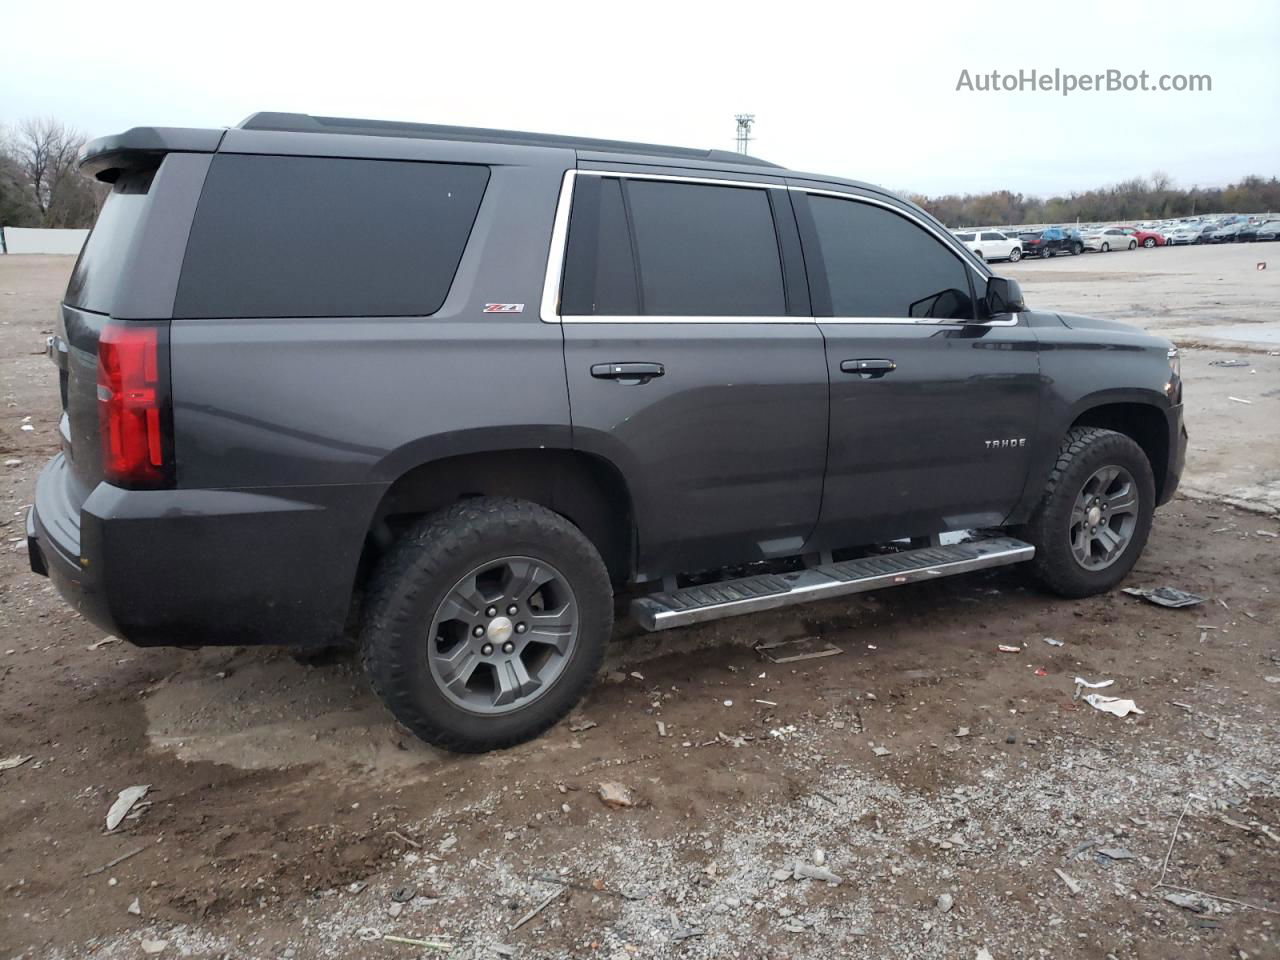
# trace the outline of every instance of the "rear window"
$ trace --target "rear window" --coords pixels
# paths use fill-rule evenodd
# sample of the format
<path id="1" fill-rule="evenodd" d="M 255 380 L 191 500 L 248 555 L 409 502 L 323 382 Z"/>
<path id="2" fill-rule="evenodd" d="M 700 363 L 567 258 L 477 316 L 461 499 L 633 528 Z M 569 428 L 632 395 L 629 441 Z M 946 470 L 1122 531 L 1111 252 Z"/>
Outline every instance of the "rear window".
<path id="1" fill-rule="evenodd" d="M 118 287 L 124 274 L 124 263 L 134 237 L 148 207 L 148 193 L 155 172 L 151 171 L 123 175 L 116 181 L 80 254 L 68 285 L 65 301 L 69 305 L 93 312 L 109 313 Z"/>
<path id="2" fill-rule="evenodd" d="M 305 157 L 221 155 L 213 159 L 194 218 L 175 304 L 174 317 L 250 317 L 419 316 L 437 312 L 448 293 L 490 175 L 486 166 L 394 161 Z"/>
<path id="3" fill-rule="evenodd" d="M 732 316 L 785 316 L 785 288 L 772 209 L 766 189 L 682 183 L 656 180 L 580 176 L 576 185 L 566 255 L 561 308 L 563 315 Z"/>

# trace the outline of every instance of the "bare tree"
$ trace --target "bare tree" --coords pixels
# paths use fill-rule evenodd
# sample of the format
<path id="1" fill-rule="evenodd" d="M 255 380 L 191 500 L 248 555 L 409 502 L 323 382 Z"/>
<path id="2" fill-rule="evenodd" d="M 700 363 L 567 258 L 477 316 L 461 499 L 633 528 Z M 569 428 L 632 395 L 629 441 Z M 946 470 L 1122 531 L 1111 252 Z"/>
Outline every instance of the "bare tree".
<path id="1" fill-rule="evenodd" d="M 34 199 L 42 218 L 46 218 L 55 201 L 57 192 L 69 177 L 75 177 L 75 162 L 86 137 L 77 130 L 52 117 L 31 117 L 19 122 L 12 138 L 12 154 L 34 193 Z"/>

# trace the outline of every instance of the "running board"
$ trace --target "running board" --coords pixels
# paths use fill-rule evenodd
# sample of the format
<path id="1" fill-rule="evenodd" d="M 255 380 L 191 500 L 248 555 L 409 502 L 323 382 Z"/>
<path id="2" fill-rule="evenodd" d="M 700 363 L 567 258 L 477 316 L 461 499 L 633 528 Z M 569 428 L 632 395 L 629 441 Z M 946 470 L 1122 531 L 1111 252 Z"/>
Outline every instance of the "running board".
<path id="1" fill-rule="evenodd" d="M 647 595 L 631 601 L 631 616 L 646 630 L 655 631 L 925 580 L 1031 560 L 1036 549 L 1031 545 L 1013 538 L 999 537 L 963 543 L 909 550 L 820 565 L 800 571 L 781 574 L 765 574 Z"/>

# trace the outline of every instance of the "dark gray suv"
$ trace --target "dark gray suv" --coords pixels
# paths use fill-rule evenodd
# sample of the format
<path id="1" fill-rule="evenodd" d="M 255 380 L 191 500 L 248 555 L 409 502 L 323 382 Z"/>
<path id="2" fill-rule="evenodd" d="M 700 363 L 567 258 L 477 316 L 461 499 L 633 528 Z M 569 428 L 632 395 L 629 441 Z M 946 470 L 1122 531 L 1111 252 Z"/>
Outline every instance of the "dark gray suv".
<path id="1" fill-rule="evenodd" d="M 1014 282 L 996 276 L 920 208 L 868 184 L 794 172 L 734 154 L 498 131 L 260 113 L 231 130 L 139 128 L 88 145 L 80 168 L 113 188 L 72 276 L 49 352 L 59 371 L 62 451 L 41 474 L 27 528 L 31 563 L 92 621 L 136 644 L 326 644 L 356 631 L 373 684 L 400 721 L 430 742 L 464 752 L 507 746 L 535 735 L 564 715 L 590 685 L 612 629 L 615 590 L 629 591 L 631 616 L 652 630 L 1024 560 L 1048 588 L 1073 597 L 1109 589 L 1125 576 L 1145 545 L 1154 508 L 1174 494 L 1185 452 L 1178 359 L 1170 343 L 1119 323 L 1027 309 Z"/>

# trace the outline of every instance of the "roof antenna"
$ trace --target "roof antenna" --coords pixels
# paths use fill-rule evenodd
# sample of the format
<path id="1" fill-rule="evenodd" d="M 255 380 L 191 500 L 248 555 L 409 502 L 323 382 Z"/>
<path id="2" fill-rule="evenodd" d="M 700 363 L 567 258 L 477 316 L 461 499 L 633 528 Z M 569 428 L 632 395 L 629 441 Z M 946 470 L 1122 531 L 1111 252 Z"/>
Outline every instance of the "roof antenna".
<path id="1" fill-rule="evenodd" d="M 736 153 L 746 156 L 749 152 L 749 144 L 751 140 L 751 129 L 755 118 L 754 114 L 743 113 L 735 115 L 737 127 L 736 138 Z"/>

